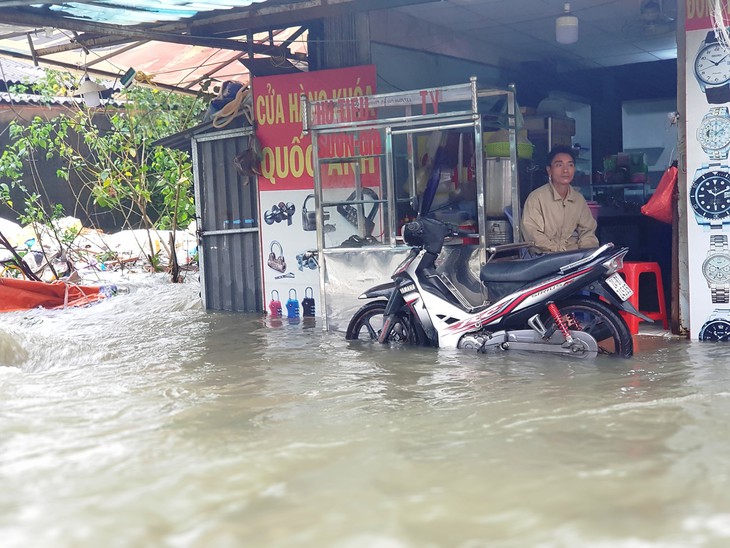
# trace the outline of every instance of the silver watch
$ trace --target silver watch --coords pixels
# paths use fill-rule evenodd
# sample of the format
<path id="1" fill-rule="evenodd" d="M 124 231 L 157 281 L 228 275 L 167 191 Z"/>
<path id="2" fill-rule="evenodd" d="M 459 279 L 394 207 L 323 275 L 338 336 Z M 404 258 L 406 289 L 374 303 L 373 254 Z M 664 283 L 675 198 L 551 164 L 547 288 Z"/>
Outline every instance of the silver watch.
<path id="1" fill-rule="evenodd" d="M 705 114 L 697 131 L 697 139 L 704 152 L 708 154 L 710 160 L 722 160 L 727 159 L 730 151 L 730 114 L 726 105 L 721 107 L 713 107 Z"/>
<path id="2" fill-rule="evenodd" d="M 730 303 L 730 250 L 727 235 L 723 234 L 712 234 L 710 237 L 710 249 L 705 260 L 702 262 L 702 272 L 708 283 L 711 293 L 712 303 L 716 304 L 721 303 Z"/>

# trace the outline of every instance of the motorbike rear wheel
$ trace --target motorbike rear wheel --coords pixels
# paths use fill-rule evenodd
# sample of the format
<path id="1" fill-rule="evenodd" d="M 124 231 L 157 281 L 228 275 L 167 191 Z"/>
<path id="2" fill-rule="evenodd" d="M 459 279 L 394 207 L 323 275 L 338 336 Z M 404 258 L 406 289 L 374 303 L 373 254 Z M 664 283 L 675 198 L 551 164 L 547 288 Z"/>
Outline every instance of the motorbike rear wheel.
<path id="1" fill-rule="evenodd" d="M 598 342 L 599 354 L 628 358 L 633 355 L 633 340 L 629 329 L 624 321 L 614 308 L 603 302 L 595 299 L 576 297 L 556 304 L 569 330 L 582 331 L 591 335 Z M 545 312 L 541 319 L 549 331 L 558 328 L 549 312 Z"/>
<path id="2" fill-rule="evenodd" d="M 360 308 L 353 316 L 349 323 L 346 334 L 346 340 L 377 341 L 383 328 L 385 321 L 385 317 L 384 313 L 387 305 L 387 301 L 375 301 L 367 304 Z M 397 316 L 394 321 L 390 323 L 388 336 L 386 337 L 385 342 L 407 343 L 412 339 L 410 326 L 406 320 L 401 316 Z"/>

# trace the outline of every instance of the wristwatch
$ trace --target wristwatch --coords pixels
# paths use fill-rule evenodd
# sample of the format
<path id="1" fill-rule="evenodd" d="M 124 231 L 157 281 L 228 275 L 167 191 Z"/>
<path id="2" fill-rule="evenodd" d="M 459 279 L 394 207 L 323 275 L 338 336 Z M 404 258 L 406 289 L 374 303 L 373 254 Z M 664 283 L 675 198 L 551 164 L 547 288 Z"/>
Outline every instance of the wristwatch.
<path id="1" fill-rule="evenodd" d="M 712 314 L 701 328 L 698 337 L 700 341 L 719 341 L 726 342 L 730 341 L 730 309 L 715 309 Z"/>
<path id="2" fill-rule="evenodd" d="M 710 249 L 705 260 L 702 262 L 702 272 L 706 279 L 711 292 L 712 304 L 724 303 L 725 304 L 730 303 L 730 250 L 727 235 L 723 234 L 712 234 L 710 237 Z"/>
<path id="3" fill-rule="evenodd" d="M 730 102 L 730 52 L 718 43 L 715 32 L 711 30 L 707 34 L 700 47 L 694 61 L 694 72 L 701 89 L 706 96 L 708 103 L 713 104 L 721 104 Z"/>
<path id="4" fill-rule="evenodd" d="M 694 180 L 690 188 L 689 197 L 690 204 L 694 212 L 697 224 L 707 229 L 722 229 L 730 226 L 730 166 L 710 163 L 702 165 L 695 173 Z"/>
<path id="5" fill-rule="evenodd" d="M 712 107 L 703 118 L 697 132 L 697 139 L 704 152 L 709 155 L 710 160 L 720 160 L 727 159 L 730 148 L 730 114 L 726 105 L 722 107 Z"/>

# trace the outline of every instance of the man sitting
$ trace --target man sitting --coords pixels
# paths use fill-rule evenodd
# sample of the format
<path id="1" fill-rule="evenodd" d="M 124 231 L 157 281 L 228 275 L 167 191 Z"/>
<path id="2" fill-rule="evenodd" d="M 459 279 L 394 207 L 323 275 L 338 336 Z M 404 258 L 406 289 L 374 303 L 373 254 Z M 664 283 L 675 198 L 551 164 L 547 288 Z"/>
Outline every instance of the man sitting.
<path id="1" fill-rule="evenodd" d="M 572 187 L 572 182 L 575 175 L 575 151 L 570 147 L 559 145 L 553 148 L 548 155 L 546 168 L 549 178 L 549 182 L 531 192 L 525 203 L 522 218 L 522 232 L 524 240 L 534 243 L 532 253 L 545 253 L 598 247 L 599 243 L 595 233 L 597 225 L 583 195 Z"/>

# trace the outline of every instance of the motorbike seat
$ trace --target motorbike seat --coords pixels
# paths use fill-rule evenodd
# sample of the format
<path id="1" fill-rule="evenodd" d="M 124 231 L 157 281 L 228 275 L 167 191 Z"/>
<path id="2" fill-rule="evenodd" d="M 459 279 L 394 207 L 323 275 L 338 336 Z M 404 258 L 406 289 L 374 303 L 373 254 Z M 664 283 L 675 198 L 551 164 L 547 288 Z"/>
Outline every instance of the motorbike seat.
<path id="1" fill-rule="evenodd" d="M 561 267 L 583 258 L 593 253 L 596 249 L 583 249 L 570 251 L 551 253 L 533 258 L 508 261 L 487 263 L 480 270 L 480 278 L 485 284 L 511 282 L 529 282 L 549 275 L 558 272 Z"/>

